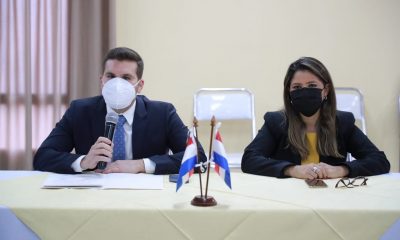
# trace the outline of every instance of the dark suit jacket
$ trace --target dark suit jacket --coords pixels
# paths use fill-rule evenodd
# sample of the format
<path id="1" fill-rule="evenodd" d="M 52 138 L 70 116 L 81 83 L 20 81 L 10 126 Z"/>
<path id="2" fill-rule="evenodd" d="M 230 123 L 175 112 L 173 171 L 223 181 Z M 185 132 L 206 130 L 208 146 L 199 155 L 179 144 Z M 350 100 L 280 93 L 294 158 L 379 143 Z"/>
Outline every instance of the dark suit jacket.
<path id="1" fill-rule="evenodd" d="M 71 165 L 79 156 L 87 154 L 92 146 L 100 136 L 104 134 L 106 110 L 106 105 L 102 95 L 90 98 L 82 99 L 73 101 L 65 114 L 39 148 L 34 158 L 34 169 L 38 170 L 62 173 L 74 173 Z M 155 174 L 167 174 L 178 173 L 185 148 L 188 130 L 177 114 L 175 109 L 172 104 L 156 101 L 152 101 L 143 96 L 138 95 L 136 99 L 136 106 L 132 128 L 132 139 L 133 159 L 137 159 L 148 158 L 156 163 Z M 202 148 L 200 152 L 201 160 L 205 161 L 205 156 Z M 172 150 L 173 155 L 167 155 L 168 148 Z M 75 148 L 75 153 L 70 152 Z"/>
<path id="2" fill-rule="evenodd" d="M 285 168 L 295 165 L 301 165 L 301 156 L 287 147 L 288 143 L 287 126 L 283 112 L 267 112 L 264 117 L 265 122 L 255 138 L 245 150 L 242 160 L 242 172 L 254 174 L 277 177 L 285 177 L 283 173 Z M 383 152 L 378 150 L 376 146 L 355 125 L 355 120 L 353 114 L 348 112 L 337 111 L 336 121 L 337 129 L 337 137 L 338 149 L 343 158 L 339 158 L 327 156 L 320 156 L 320 161 L 332 165 L 346 165 L 349 169 L 349 177 L 374 175 L 386 173 L 390 170 L 390 164 Z M 349 151 L 356 160 L 346 163 L 346 155 Z"/>

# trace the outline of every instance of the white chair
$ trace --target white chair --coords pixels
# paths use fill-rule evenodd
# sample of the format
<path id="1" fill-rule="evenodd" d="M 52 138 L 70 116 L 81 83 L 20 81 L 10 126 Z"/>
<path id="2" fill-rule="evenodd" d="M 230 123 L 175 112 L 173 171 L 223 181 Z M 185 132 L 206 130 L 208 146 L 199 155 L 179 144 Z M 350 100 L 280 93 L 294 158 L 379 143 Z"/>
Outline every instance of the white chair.
<path id="1" fill-rule="evenodd" d="M 209 122 L 214 115 L 216 120 L 223 123 L 220 129 L 227 155 L 228 161 L 230 167 L 240 167 L 244 148 L 256 135 L 256 130 L 254 104 L 254 95 L 248 90 L 244 88 L 203 88 L 194 93 L 194 103 L 193 107 L 194 111 L 194 116 L 202 123 L 198 129 L 203 129 L 202 134 L 198 137 L 207 140 L 203 142 L 203 147 L 206 148 L 204 145 L 208 144 L 210 133 Z M 250 131 L 245 128 L 250 128 Z"/>
<path id="2" fill-rule="evenodd" d="M 337 109 L 340 110 L 345 111 L 352 112 L 355 118 L 357 123 L 364 134 L 367 134 L 366 126 L 364 109 L 365 109 L 363 96 L 360 90 L 359 90 L 355 88 L 339 87 L 340 88 L 335 88 L 337 104 Z"/>
<path id="3" fill-rule="evenodd" d="M 363 96 L 360 90 L 355 88 L 343 87 L 339 87 L 335 89 L 337 105 L 337 109 L 343 111 L 352 112 L 356 120 L 356 124 L 357 124 L 364 134 L 367 134 L 364 110 L 365 108 Z M 351 161 L 355 160 L 349 152 L 347 155 L 347 161 Z"/>

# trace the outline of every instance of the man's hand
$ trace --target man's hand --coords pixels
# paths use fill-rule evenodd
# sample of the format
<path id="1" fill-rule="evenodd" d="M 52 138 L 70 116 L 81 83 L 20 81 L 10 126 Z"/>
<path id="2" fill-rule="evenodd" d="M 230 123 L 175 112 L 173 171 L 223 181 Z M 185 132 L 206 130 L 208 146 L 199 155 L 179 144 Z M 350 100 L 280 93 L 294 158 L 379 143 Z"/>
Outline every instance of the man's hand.
<path id="1" fill-rule="evenodd" d="M 145 168 L 143 159 L 138 159 L 140 160 L 118 160 L 107 164 L 107 166 L 103 173 L 136 173 L 145 173 Z"/>
<path id="2" fill-rule="evenodd" d="M 89 152 L 82 160 L 80 164 L 82 169 L 83 170 L 96 168 L 97 164 L 99 161 L 110 162 L 112 157 L 112 142 L 107 138 L 103 137 L 99 137 L 96 142 L 91 148 Z"/>

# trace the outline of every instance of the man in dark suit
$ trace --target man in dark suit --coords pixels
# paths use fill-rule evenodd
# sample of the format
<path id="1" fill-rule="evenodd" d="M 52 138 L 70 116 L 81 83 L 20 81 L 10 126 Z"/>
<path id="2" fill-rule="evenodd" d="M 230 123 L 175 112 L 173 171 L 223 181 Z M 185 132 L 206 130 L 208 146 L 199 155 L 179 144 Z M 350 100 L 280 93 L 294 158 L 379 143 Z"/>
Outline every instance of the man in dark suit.
<path id="1" fill-rule="evenodd" d="M 99 162 L 108 162 L 106 168 L 100 171 L 104 173 L 118 172 L 167 174 L 178 173 L 185 148 L 188 130 L 177 114 L 172 104 L 164 102 L 150 100 L 144 96 L 135 96 L 143 90 L 144 82 L 142 76 L 144 67 L 143 62 L 139 54 L 128 48 L 113 48 L 107 54 L 103 63 L 104 70 L 100 80 L 104 97 L 100 96 L 72 101 L 71 105 L 62 118 L 42 144 L 36 153 L 34 159 L 34 169 L 62 173 L 72 173 L 95 169 Z M 104 130 L 106 113 L 114 112 L 124 119 L 120 129 L 124 135 L 123 157 L 119 156 L 115 160 L 115 148 L 117 144 L 113 144 L 108 138 L 102 137 Z M 111 88 L 105 96 L 104 86 L 108 81 L 126 84 L 129 83 L 122 92 L 116 88 L 116 93 Z M 128 104 L 121 109 L 112 104 L 113 100 L 128 99 Z M 204 152 L 200 149 L 200 160 L 205 161 Z M 168 155 L 168 150 L 172 151 L 173 155 Z M 74 149 L 76 153 L 70 153 Z"/>

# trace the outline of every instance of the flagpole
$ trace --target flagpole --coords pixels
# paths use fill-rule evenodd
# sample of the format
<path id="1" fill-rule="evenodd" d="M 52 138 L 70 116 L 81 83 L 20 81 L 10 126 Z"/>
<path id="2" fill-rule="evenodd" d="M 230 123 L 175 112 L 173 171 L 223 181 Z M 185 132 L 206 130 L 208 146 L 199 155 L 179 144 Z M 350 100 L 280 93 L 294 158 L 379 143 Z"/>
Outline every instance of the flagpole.
<path id="1" fill-rule="evenodd" d="M 209 178 L 210 170 L 210 166 L 212 150 L 212 146 L 214 135 L 213 137 L 215 122 L 216 122 L 215 117 L 214 115 L 211 120 L 211 130 L 210 141 L 209 154 L 207 170 L 206 188 L 205 191 L 205 198 L 207 199 L 208 190 Z"/>
<path id="2" fill-rule="evenodd" d="M 210 167 L 211 150 L 212 146 L 213 145 L 210 145 L 210 149 L 208 163 L 206 187 L 205 194 L 204 196 L 196 196 L 192 199 L 191 204 L 195 206 L 204 207 L 208 207 L 217 205 L 217 201 L 211 196 L 207 196 L 208 188 L 209 177 Z M 210 142 L 212 143 L 213 134 L 213 130 L 215 123 L 215 117 L 213 116 L 211 125 L 212 127 L 211 132 L 212 134 Z M 201 180 L 200 183 L 201 185 Z"/>
<path id="3" fill-rule="evenodd" d="M 195 137 L 197 148 L 197 163 L 199 164 L 199 151 L 198 136 L 197 138 L 198 134 L 197 129 L 198 125 L 198 121 L 196 117 L 194 117 L 193 121 L 193 125 L 195 132 Z M 201 175 L 202 171 L 201 172 L 202 166 L 199 167 L 199 173 L 198 171 L 200 186 L 200 191 L 201 195 L 199 196 L 203 197 L 202 184 L 202 179 Z M 202 162 L 201 163 L 202 165 Z"/>

